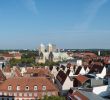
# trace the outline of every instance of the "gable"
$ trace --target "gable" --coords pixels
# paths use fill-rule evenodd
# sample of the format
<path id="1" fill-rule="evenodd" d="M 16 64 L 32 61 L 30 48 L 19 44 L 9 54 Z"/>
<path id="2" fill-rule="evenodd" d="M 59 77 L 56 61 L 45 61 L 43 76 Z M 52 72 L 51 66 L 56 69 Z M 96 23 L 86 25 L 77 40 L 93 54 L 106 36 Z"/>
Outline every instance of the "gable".
<path id="1" fill-rule="evenodd" d="M 59 72 L 56 78 L 57 78 L 62 85 L 63 85 L 67 77 L 67 76 L 63 71 L 59 71 Z"/>

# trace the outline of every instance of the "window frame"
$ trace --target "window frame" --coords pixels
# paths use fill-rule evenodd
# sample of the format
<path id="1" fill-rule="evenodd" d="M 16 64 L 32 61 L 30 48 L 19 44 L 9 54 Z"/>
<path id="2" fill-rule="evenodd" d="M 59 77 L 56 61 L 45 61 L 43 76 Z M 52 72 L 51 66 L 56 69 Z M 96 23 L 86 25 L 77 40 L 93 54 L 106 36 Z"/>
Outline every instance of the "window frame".
<path id="1" fill-rule="evenodd" d="M 20 86 L 19 84 L 16 88 L 17 92 L 18 91 L 20 90 Z"/>
<path id="2" fill-rule="evenodd" d="M 44 84 L 42 87 L 43 92 L 44 91 L 46 90 L 46 86 Z"/>
<path id="3" fill-rule="evenodd" d="M 38 86 L 36 84 L 34 87 L 34 91 L 37 91 L 38 90 Z"/>
<path id="4" fill-rule="evenodd" d="M 29 86 L 25 86 L 25 90 L 28 91 L 29 91 Z"/>
<path id="5" fill-rule="evenodd" d="M 8 87 L 8 91 L 11 91 L 12 90 L 12 86 L 10 84 Z"/>

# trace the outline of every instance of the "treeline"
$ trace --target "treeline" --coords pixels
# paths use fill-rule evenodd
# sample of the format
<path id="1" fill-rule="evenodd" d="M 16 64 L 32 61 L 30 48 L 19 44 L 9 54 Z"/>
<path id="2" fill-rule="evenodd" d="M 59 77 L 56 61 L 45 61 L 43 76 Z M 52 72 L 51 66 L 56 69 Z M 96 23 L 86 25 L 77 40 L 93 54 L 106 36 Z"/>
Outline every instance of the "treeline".
<path id="1" fill-rule="evenodd" d="M 57 65 L 60 63 L 58 62 L 52 62 L 47 60 L 46 63 L 39 63 L 41 64 L 37 63 L 36 62 L 36 57 L 40 55 L 39 54 L 37 51 L 22 51 L 22 54 L 21 59 L 16 59 L 14 58 L 9 61 L 10 66 L 17 66 L 15 65 L 22 66 L 31 66 L 29 67 L 34 66 L 50 66 Z"/>
<path id="2" fill-rule="evenodd" d="M 35 66 L 36 63 L 35 62 L 36 57 L 38 53 L 35 51 L 23 51 L 22 54 L 21 59 L 16 59 L 14 58 L 9 61 L 10 66 L 14 66 L 19 65 L 20 66 L 24 65 Z"/>

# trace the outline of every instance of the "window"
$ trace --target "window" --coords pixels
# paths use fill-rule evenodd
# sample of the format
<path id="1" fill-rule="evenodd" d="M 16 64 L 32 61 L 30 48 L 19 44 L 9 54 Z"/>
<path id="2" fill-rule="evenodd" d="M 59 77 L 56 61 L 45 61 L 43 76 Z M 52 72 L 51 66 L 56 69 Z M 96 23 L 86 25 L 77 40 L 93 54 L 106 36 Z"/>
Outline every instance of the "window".
<path id="1" fill-rule="evenodd" d="M 0 92 L 0 95 L 2 95 L 2 92 Z M 0 100 L 1 100 L 1 99 L 0 98 Z"/>
<path id="2" fill-rule="evenodd" d="M 46 90 L 46 86 L 42 86 L 42 90 Z"/>
<path id="3" fill-rule="evenodd" d="M 47 96 L 51 96 L 52 95 L 51 92 L 46 93 L 49 95 Z"/>
<path id="4" fill-rule="evenodd" d="M 12 93 L 7 94 L 10 96 L 11 96 L 14 94 Z"/>
<path id="5" fill-rule="evenodd" d="M 25 90 L 29 90 L 29 86 L 27 86 L 26 85 Z"/>
<path id="6" fill-rule="evenodd" d="M 46 94 L 46 92 L 42 92 L 42 96 L 45 96 Z"/>
<path id="7" fill-rule="evenodd" d="M 38 90 L 38 87 L 36 86 L 34 86 L 34 90 Z"/>
<path id="8" fill-rule="evenodd" d="M 37 93 L 34 93 L 34 96 L 37 97 Z"/>
<path id="9" fill-rule="evenodd" d="M 24 93 L 24 96 L 27 96 L 27 93 Z"/>
<path id="10" fill-rule="evenodd" d="M 4 96 L 7 96 L 7 94 L 8 93 L 4 92 Z"/>
<path id="11" fill-rule="evenodd" d="M 12 85 L 8 86 L 8 90 L 12 90 L 12 86 L 10 86 Z"/>
<path id="12" fill-rule="evenodd" d="M 30 98 L 32 95 L 32 93 L 29 93 Z"/>
<path id="13" fill-rule="evenodd" d="M 20 90 L 20 86 L 18 85 L 17 87 L 17 91 L 19 91 Z"/>
<path id="14" fill-rule="evenodd" d="M 54 92 L 52 92 L 52 95 L 56 95 L 56 93 Z"/>
<path id="15" fill-rule="evenodd" d="M 22 96 L 22 93 L 19 93 L 19 96 Z"/>
<path id="16" fill-rule="evenodd" d="M 17 96 L 17 93 L 14 93 L 14 96 Z"/>

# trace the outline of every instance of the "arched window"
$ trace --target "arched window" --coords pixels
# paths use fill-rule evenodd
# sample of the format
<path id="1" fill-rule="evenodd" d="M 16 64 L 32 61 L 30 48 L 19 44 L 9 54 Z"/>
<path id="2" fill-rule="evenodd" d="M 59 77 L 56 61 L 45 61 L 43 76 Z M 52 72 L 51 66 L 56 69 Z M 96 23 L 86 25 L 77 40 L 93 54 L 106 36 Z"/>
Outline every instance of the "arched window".
<path id="1" fill-rule="evenodd" d="M 42 52 L 40 54 L 40 59 L 43 59 L 43 55 L 44 56 Z"/>

